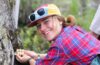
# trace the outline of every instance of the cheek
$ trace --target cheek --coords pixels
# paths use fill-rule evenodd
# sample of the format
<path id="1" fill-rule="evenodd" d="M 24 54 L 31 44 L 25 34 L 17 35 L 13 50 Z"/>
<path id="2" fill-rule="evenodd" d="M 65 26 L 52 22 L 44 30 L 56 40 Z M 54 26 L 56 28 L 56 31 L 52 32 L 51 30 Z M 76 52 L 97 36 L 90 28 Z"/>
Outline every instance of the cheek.
<path id="1" fill-rule="evenodd" d="M 60 24 L 58 22 L 54 22 L 52 25 L 52 27 L 56 34 L 56 31 L 57 33 L 60 28 Z"/>
<path id="2" fill-rule="evenodd" d="M 54 29 L 57 27 L 57 23 L 58 22 L 54 21 L 50 23 L 49 26 Z"/>
<path id="3" fill-rule="evenodd" d="M 47 24 L 47 27 L 52 28 L 53 27 L 53 23 L 51 22 Z"/>

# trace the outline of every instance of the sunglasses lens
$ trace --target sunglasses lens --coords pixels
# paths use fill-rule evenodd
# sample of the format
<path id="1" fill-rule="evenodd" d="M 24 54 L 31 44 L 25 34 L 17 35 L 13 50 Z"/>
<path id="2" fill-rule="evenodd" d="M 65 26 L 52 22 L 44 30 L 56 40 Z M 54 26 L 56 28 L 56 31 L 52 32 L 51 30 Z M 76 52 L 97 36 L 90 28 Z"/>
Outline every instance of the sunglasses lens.
<path id="1" fill-rule="evenodd" d="M 45 12 L 43 8 L 41 10 L 40 8 L 37 12 L 40 16 L 44 15 Z"/>
<path id="2" fill-rule="evenodd" d="M 45 12 L 43 8 L 41 9 L 40 9 L 37 11 L 38 15 L 42 16 L 43 14 L 44 16 Z M 35 19 L 35 14 L 31 14 L 29 18 L 30 18 L 30 21 L 34 21 Z"/>
<path id="3" fill-rule="evenodd" d="M 30 20 L 33 21 L 35 20 L 35 15 L 33 14 L 31 15 L 30 16 Z"/>

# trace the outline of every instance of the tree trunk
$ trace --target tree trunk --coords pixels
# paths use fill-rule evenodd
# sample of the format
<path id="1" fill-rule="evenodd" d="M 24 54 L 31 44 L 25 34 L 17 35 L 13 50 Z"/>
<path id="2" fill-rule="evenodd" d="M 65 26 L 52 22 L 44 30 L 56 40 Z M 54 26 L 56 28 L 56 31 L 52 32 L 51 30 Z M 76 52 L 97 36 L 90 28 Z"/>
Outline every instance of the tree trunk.
<path id="1" fill-rule="evenodd" d="M 81 7 L 81 13 L 83 16 L 86 15 L 86 11 L 87 7 L 86 9 L 87 5 L 86 6 L 87 2 L 86 0 L 80 0 L 81 5 L 80 9 Z"/>
<path id="2" fill-rule="evenodd" d="M 96 10 L 98 7 L 99 4 L 100 6 L 100 0 L 90 0 L 91 7 L 94 7 Z"/>
<path id="3" fill-rule="evenodd" d="M 15 65 L 14 60 L 15 59 L 14 56 L 14 50 L 16 50 L 16 48 L 20 48 L 21 46 L 21 45 L 17 29 L 18 23 L 17 25 L 18 21 L 18 15 L 19 7 L 18 9 L 19 5 L 19 1 L 21 0 L 0 0 L 0 65 Z"/>

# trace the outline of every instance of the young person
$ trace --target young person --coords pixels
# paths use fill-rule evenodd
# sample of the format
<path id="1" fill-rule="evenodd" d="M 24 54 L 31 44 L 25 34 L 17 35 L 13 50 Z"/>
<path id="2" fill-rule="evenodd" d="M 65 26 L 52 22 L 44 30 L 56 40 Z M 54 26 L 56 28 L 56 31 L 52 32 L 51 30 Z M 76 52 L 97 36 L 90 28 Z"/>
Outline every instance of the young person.
<path id="1" fill-rule="evenodd" d="M 93 20 L 90 26 L 91 34 L 99 40 L 100 40 L 100 5 L 99 5 L 95 15 Z M 100 65 L 100 53 L 91 63 L 91 65 Z"/>
<path id="2" fill-rule="evenodd" d="M 52 4 L 46 4 L 44 5 L 43 5 L 36 9 L 35 12 L 34 12 L 30 15 L 29 16 L 30 23 L 27 25 L 30 27 L 36 26 L 38 31 L 41 33 L 41 37 L 42 36 L 46 39 L 51 42 L 51 45 L 49 49 L 48 50 L 47 54 L 39 54 L 33 51 L 23 50 L 21 50 L 20 53 L 18 49 L 18 53 L 16 55 L 16 57 L 18 61 L 23 63 L 24 62 L 29 61 L 30 65 L 90 65 L 92 61 L 97 55 L 98 54 L 100 53 L 100 41 L 99 41 L 93 36 L 81 28 L 75 25 L 67 26 L 64 18 L 61 14 L 59 9 L 56 5 Z"/>

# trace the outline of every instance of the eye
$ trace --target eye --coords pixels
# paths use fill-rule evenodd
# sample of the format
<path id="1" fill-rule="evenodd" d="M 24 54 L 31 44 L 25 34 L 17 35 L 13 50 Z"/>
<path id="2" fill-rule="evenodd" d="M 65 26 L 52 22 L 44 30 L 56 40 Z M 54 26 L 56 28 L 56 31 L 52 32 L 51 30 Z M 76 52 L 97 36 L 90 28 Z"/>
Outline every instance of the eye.
<path id="1" fill-rule="evenodd" d="M 39 29 L 41 28 L 41 24 L 37 24 L 36 26 L 38 30 Z"/>
<path id="2" fill-rule="evenodd" d="M 49 20 L 47 18 L 45 21 L 44 19 L 44 24 L 48 24 Z"/>

